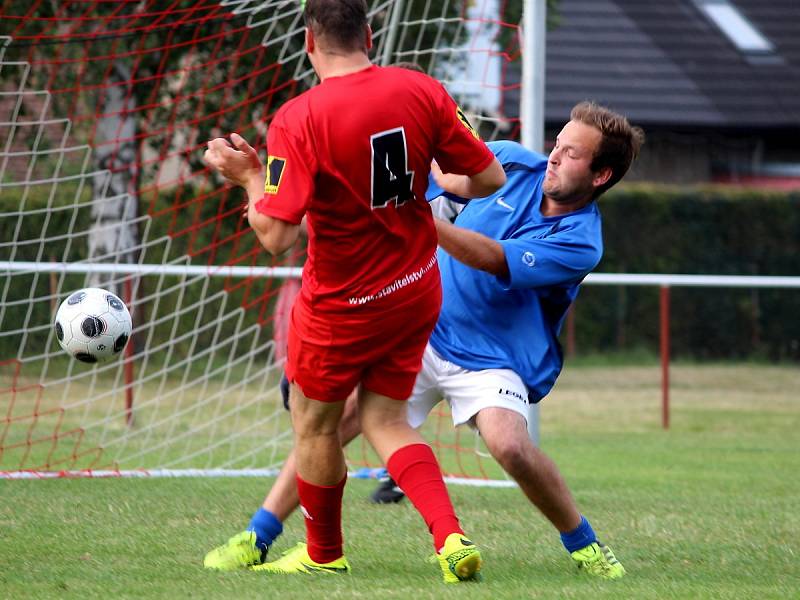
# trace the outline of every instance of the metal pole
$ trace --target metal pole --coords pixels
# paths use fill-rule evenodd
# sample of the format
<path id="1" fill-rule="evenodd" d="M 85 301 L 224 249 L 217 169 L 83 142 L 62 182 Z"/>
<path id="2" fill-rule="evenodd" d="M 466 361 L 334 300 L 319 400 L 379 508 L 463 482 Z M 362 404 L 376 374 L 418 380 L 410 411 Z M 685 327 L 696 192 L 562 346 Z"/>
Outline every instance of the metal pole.
<path id="1" fill-rule="evenodd" d="M 521 123 L 521 142 L 526 148 L 541 153 L 544 149 L 544 116 L 545 82 L 546 32 L 546 0 L 525 0 L 522 35 L 523 36 L 521 105 L 520 109 Z"/>
<path id="2" fill-rule="evenodd" d="M 665 430 L 669 428 L 670 415 L 669 402 L 669 389 L 670 385 L 669 376 L 670 350 L 670 287 L 665 285 L 660 288 L 660 347 L 662 378 L 661 384 L 662 390 L 662 426 Z"/>
<path id="3" fill-rule="evenodd" d="M 393 7 L 388 28 L 386 42 L 383 50 L 383 54 L 381 60 L 381 65 L 385 66 L 391 63 L 396 41 L 398 26 L 400 19 L 400 15 L 404 5 L 404 0 L 397 0 L 392 3 Z"/>
<path id="4" fill-rule="evenodd" d="M 521 142 L 528 149 L 542 153 L 544 149 L 544 92 L 546 36 L 546 0 L 525 0 L 522 33 L 522 81 L 520 115 L 521 119 Z M 539 414 L 538 404 L 529 405 L 528 432 L 535 445 L 539 446 L 540 437 Z"/>
<path id="5" fill-rule="evenodd" d="M 567 357 L 572 358 L 575 356 L 576 352 L 575 329 L 575 321 L 576 301 L 573 301 L 572 305 L 569 307 L 566 318 L 566 353 Z"/>

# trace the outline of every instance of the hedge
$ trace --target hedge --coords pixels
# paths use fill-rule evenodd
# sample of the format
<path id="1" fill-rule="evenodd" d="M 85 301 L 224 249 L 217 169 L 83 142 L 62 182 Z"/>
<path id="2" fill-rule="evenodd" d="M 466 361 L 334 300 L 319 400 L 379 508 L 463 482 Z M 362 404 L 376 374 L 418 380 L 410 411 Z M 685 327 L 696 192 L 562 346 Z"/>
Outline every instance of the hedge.
<path id="1" fill-rule="evenodd" d="M 757 192 L 718 188 L 683 189 L 637 185 L 614 190 L 599 200 L 604 226 L 605 255 L 595 272 L 609 273 L 650 273 L 800 276 L 800 193 Z M 697 358 L 735 358 L 800 359 L 800 289 L 775 289 L 687 288 L 675 287 L 671 289 L 671 347 L 674 356 Z M 645 347 L 656 350 L 659 330 L 658 288 L 583 285 L 575 306 L 576 346 L 581 353 Z"/>

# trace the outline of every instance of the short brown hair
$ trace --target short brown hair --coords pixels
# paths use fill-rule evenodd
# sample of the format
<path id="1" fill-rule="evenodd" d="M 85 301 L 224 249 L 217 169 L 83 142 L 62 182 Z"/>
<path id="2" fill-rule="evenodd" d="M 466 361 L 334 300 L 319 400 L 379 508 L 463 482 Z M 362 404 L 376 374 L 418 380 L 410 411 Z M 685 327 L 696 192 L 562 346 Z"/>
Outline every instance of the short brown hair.
<path id="1" fill-rule="evenodd" d="M 367 17 L 367 6 L 365 0 L 307 0 L 304 11 L 304 19 L 306 26 L 312 30 L 315 36 L 320 36 L 339 50 L 350 51 L 356 51 L 363 50 L 366 54 L 365 31 L 368 24 Z"/>
<path id="2" fill-rule="evenodd" d="M 637 156 L 644 141 L 644 131 L 638 127 L 631 126 L 626 117 L 591 101 L 583 101 L 574 106 L 571 112 L 570 119 L 596 128 L 601 132 L 602 138 L 591 164 L 592 171 L 596 172 L 607 167 L 611 168 L 612 174 L 607 182 L 595 190 L 594 198 L 598 197 L 622 179 Z"/>

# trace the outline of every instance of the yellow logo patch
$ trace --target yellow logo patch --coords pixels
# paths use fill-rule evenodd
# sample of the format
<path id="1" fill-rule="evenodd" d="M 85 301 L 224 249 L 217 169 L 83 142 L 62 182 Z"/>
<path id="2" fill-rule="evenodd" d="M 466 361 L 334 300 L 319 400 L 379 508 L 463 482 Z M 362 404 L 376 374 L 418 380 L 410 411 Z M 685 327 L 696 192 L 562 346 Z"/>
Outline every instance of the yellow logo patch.
<path id="1" fill-rule="evenodd" d="M 287 159 L 269 155 L 267 161 L 265 189 L 265 193 L 270 194 L 277 194 L 278 192 L 283 173 L 285 169 L 286 160 Z"/>
<path id="2" fill-rule="evenodd" d="M 476 139 L 480 139 L 479 135 L 477 131 L 471 124 L 462 110 L 458 107 L 456 107 L 456 111 L 458 120 L 463 124 Z"/>

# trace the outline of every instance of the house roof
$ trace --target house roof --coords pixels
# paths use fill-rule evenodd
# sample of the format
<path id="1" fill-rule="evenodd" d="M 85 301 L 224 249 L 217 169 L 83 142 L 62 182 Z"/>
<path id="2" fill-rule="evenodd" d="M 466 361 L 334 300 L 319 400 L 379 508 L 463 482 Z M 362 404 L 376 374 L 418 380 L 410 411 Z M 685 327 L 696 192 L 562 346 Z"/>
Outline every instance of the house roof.
<path id="1" fill-rule="evenodd" d="M 547 34 L 545 117 L 547 122 L 562 122 L 568 118 L 570 107 L 581 99 L 592 99 L 624 113 L 634 122 L 645 125 L 684 126 L 711 126 L 719 128 L 786 127 L 800 128 L 800 2 L 796 0 L 729 0 L 774 45 L 774 52 L 764 55 L 742 53 L 703 13 L 693 0 L 560 0 L 558 11 L 559 24 Z"/>

